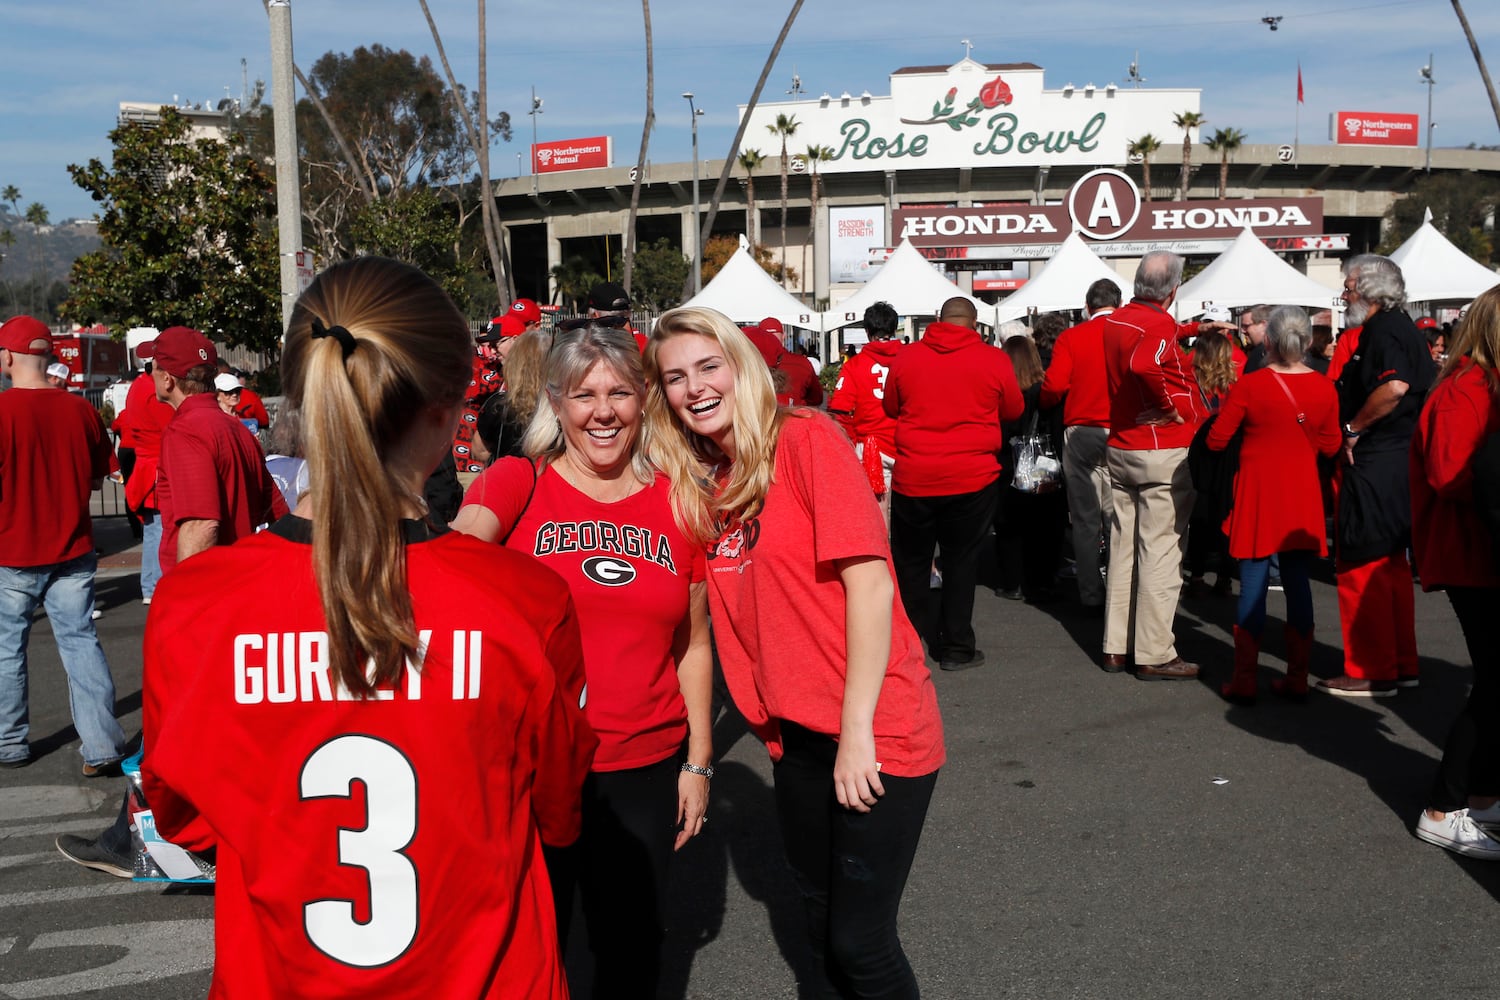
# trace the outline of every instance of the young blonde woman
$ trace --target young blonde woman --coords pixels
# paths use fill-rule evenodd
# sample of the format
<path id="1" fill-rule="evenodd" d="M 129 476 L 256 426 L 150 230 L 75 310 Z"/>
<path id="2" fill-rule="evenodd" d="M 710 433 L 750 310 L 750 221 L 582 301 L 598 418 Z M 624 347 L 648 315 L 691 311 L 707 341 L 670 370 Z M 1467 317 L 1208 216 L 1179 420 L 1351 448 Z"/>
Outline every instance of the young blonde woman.
<path id="1" fill-rule="evenodd" d="M 558 575 L 533 560 L 431 524 L 421 497 L 424 480 L 450 449 L 471 372 L 467 321 L 433 280 L 405 263 L 363 256 L 323 271 L 296 303 L 282 354 L 282 385 L 299 416 L 312 489 L 269 530 L 182 562 L 158 587 L 145 630 L 145 784 L 160 833 L 193 851 L 217 847 L 216 961 L 210 997 L 324 997 L 567 998 L 541 844 L 565 845 L 578 836 L 580 793 L 595 741 L 577 705 L 582 686 L 581 639 L 567 587 Z"/>
<path id="2" fill-rule="evenodd" d="M 828 979 L 814 989 L 847 997 L 918 997 L 919 989 L 896 932 L 900 901 L 944 754 L 941 716 L 918 638 L 898 600 L 884 523 L 864 473 L 838 426 L 817 411 L 778 406 L 769 370 L 748 338 L 728 318 L 711 309 L 681 308 L 662 315 L 647 349 L 646 441 L 650 457 L 670 477 L 674 513 L 685 534 L 709 547 L 708 584 L 717 647 L 730 693 L 774 760 L 775 793 L 784 847 L 806 905 L 810 943 Z"/>

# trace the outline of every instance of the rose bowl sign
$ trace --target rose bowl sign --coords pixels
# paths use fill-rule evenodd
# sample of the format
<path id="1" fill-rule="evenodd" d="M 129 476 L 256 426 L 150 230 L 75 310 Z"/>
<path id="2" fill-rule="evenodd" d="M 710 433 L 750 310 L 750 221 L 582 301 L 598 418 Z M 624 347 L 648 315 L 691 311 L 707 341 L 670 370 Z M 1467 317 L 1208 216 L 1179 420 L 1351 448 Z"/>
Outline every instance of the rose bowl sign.
<path id="1" fill-rule="evenodd" d="M 1415 114 L 1337 111 L 1330 117 L 1331 140 L 1340 145 L 1368 145 L 1414 147 L 1419 145 L 1419 116 Z"/>
<path id="2" fill-rule="evenodd" d="M 606 168 L 612 164 L 612 139 L 606 136 L 562 140 L 532 145 L 533 171 L 537 173 L 548 173 L 572 170 Z"/>
<path id="3" fill-rule="evenodd" d="M 916 248 L 967 246 L 1021 246 L 1059 243 L 1076 229 L 1088 243 L 1129 245 L 1131 254 L 1141 244 L 1232 239 L 1248 226 L 1261 238 L 1300 237 L 1322 235 L 1323 207 L 1321 198 L 1248 199 L 1219 201 L 1143 202 L 1136 184 L 1121 171 L 1105 168 L 1086 173 L 1070 190 L 1062 205 L 1040 206 L 1021 204 L 965 208 L 928 206 L 896 209 L 892 214 L 896 242 L 908 238 Z"/>

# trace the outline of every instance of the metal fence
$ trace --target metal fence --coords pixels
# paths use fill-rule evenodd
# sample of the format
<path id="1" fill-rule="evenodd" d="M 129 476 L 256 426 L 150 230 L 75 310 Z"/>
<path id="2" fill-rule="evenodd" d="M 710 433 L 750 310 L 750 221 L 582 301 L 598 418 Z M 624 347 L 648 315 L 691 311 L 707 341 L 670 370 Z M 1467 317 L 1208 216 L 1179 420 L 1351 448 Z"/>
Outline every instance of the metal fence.
<path id="1" fill-rule="evenodd" d="M 105 479 L 100 489 L 94 491 L 90 498 L 90 513 L 93 518 L 120 517 L 126 516 L 127 510 L 124 485 L 111 479 Z"/>

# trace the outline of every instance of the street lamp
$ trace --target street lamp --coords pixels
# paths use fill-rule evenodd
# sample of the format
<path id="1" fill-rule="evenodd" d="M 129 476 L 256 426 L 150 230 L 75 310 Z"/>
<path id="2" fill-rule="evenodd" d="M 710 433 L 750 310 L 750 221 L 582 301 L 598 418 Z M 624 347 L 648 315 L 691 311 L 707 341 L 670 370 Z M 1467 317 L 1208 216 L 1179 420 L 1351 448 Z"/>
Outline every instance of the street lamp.
<path id="1" fill-rule="evenodd" d="M 1435 125 L 1432 118 L 1433 89 L 1435 85 L 1435 80 L 1433 74 L 1433 57 L 1430 52 L 1428 64 L 1422 67 L 1420 71 L 1422 81 L 1429 89 L 1428 100 L 1427 125 L 1426 158 L 1425 172 L 1430 174 L 1431 162 L 1432 132 Z"/>
<path id="2" fill-rule="evenodd" d="M 531 90 L 531 106 L 528 112 L 532 119 L 533 139 L 531 154 L 532 159 L 531 170 L 533 181 L 533 192 L 534 198 L 538 193 L 537 160 L 537 117 L 542 114 L 543 100 L 536 96 L 534 85 Z"/>
<path id="3" fill-rule="evenodd" d="M 693 92 L 684 92 L 681 96 L 689 102 L 692 138 L 693 166 L 693 221 L 694 243 L 693 282 L 695 295 L 702 291 L 701 273 L 702 247 L 701 221 L 699 217 L 699 198 L 698 118 L 705 112 L 695 106 Z"/>

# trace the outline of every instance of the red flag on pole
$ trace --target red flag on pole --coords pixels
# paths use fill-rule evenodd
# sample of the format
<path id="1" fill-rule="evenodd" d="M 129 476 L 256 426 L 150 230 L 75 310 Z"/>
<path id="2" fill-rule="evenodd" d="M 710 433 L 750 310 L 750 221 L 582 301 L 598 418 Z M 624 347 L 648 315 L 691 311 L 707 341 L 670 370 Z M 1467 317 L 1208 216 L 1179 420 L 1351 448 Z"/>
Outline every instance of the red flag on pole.
<path id="1" fill-rule="evenodd" d="M 1301 71 L 1299 62 L 1297 72 L 1297 103 L 1304 103 L 1304 91 Z"/>

